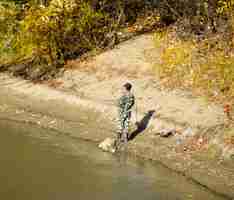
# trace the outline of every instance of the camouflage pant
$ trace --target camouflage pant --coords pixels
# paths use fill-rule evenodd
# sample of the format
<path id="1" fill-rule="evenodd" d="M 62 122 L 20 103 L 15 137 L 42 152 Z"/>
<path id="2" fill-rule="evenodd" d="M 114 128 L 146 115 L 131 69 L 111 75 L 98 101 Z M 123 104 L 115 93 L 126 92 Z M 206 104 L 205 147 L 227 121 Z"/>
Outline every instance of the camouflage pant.
<path id="1" fill-rule="evenodd" d="M 117 135 L 117 139 L 121 141 L 122 142 L 127 143 L 128 139 L 129 130 L 130 120 L 130 114 L 126 115 L 128 116 L 122 117 L 120 116 L 118 120 L 118 126 Z"/>

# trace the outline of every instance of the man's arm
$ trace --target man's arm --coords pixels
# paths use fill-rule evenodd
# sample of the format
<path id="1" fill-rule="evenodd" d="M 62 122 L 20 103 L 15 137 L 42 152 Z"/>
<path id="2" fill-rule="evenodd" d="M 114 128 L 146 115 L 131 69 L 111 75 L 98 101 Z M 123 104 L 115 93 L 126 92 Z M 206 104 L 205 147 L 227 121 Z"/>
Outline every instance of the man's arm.
<path id="1" fill-rule="evenodd" d="M 125 96 L 121 96 L 118 100 L 118 107 L 123 108 L 125 105 Z"/>
<path id="2" fill-rule="evenodd" d="M 129 95 L 129 96 L 126 100 L 124 110 L 126 113 L 130 111 L 135 102 L 135 98 L 134 95 Z"/>

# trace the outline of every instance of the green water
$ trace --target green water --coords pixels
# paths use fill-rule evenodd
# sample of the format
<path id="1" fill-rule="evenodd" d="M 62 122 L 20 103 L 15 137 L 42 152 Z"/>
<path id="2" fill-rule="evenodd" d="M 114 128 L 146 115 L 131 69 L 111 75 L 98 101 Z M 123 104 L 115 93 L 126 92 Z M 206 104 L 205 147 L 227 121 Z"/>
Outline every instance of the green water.
<path id="1" fill-rule="evenodd" d="M 100 200 L 123 200 L 127 199 L 131 200 L 188 200 L 192 199 L 197 200 L 217 200 L 222 199 L 204 188 L 169 170 L 158 164 L 153 163 L 129 158 L 125 155 L 115 156 L 100 151 L 95 144 L 78 140 L 56 132 L 40 129 L 35 126 L 19 124 L 5 121 L 0 121 L 0 132 L 1 136 L 0 143 L 0 200 Z"/>

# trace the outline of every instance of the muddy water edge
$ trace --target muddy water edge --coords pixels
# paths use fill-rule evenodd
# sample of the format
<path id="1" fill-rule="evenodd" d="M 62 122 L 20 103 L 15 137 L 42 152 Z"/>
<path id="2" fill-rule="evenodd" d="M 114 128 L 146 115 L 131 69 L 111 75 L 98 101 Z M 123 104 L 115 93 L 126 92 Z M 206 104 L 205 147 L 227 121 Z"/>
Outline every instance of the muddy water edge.
<path id="1" fill-rule="evenodd" d="M 1 149 L 0 154 L 0 161 L 1 165 L 0 169 L 0 197 L 5 200 L 10 200 L 14 199 L 21 200 L 40 200 L 53 199 L 62 200 L 67 198 L 71 199 L 140 199 L 152 200 L 159 199 L 176 199 L 180 200 L 197 199 L 222 200 L 227 199 L 213 193 L 204 187 L 164 167 L 160 164 L 155 162 L 143 161 L 140 159 L 130 157 L 125 154 L 115 155 L 102 152 L 98 150 L 95 143 L 84 141 L 59 132 L 41 128 L 36 125 L 22 123 L 5 120 L 0 120 L 1 139 L 0 144 Z"/>
<path id="2" fill-rule="evenodd" d="M 12 82 L 6 77 L 7 82 L 5 86 L 0 85 L 1 96 L 0 99 L 0 119 L 7 119 L 11 121 L 24 122 L 31 124 L 37 124 L 38 127 L 55 130 L 62 134 L 73 138 L 92 141 L 96 144 L 107 137 L 113 136 L 114 125 L 113 122 L 113 115 L 108 111 L 109 107 L 92 102 L 79 99 L 75 100 L 74 96 L 58 92 L 39 85 L 26 84 L 20 81 Z M 128 144 L 127 152 L 132 155 L 139 157 L 146 162 L 150 160 L 158 161 L 173 170 L 179 172 L 184 176 L 199 183 L 204 188 L 208 188 L 215 194 L 230 199 L 234 199 L 234 186 L 232 177 L 234 176 L 233 168 L 222 169 L 217 163 L 198 162 L 194 162 L 190 159 L 185 159 L 184 155 L 177 156 L 173 153 L 165 140 L 163 141 L 158 138 L 144 137 L 150 134 L 148 131 L 146 131 Z M 101 108 L 102 112 L 96 110 L 94 108 Z"/>

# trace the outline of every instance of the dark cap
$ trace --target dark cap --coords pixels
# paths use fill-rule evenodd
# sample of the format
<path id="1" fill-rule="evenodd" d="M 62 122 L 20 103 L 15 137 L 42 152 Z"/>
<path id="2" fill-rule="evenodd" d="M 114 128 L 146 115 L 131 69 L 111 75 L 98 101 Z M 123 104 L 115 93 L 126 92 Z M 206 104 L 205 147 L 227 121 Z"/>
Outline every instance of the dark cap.
<path id="1" fill-rule="evenodd" d="M 127 82 L 128 83 L 126 83 L 122 86 L 126 88 L 126 90 L 130 91 L 132 87 L 132 85 L 131 84 Z"/>

